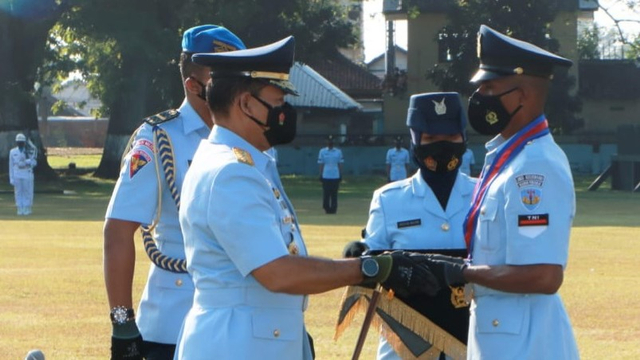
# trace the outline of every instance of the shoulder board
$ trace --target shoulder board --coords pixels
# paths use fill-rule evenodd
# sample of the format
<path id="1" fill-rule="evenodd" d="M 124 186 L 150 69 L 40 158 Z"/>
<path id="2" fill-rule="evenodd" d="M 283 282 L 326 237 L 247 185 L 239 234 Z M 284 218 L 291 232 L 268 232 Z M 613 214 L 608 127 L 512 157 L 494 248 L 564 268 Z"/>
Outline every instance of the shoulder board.
<path id="1" fill-rule="evenodd" d="M 412 180 L 412 177 L 410 177 L 390 183 L 386 184 L 380 188 L 380 192 L 384 192 L 396 189 L 400 189 L 404 187 L 409 186 Z"/>
<path id="2" fill-rule="evenodd" d="M 169 109 L 169 110 L 164 111 L 149 117 L 145 118 L 143 121 L 148 124 L 151 125 L 158 125 L 173 119 L 179 116 L 180 114 L 178 110 L 173 109 Z"/>
<path id="3" fill-rule="evenodd" d="M 246 151 L 242 149 L 235 147 L 232 150 L 238 161 L 238 162 L 247 164 L 248 165 L 253 166 L 254 162 L 250 154 Z"/>

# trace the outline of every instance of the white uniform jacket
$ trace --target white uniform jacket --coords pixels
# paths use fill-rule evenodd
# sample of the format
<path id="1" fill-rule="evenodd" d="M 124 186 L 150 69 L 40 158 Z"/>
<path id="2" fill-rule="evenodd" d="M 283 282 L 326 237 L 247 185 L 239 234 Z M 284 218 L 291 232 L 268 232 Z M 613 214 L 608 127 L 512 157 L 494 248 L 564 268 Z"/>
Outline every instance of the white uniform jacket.
<path id="1" fill-rule="evenodd" d="M 472 265 L 503 265 L 558 264 L 564 268 L 567 263 L 570 231 L 575 212 L 575 196 L 572 175 L 566 156 L 549 134 L 529 142 L 523 149 L 499 174 L 488 189 L 480 210 L 472 253 Z M 468 347 L 468 359 L 476 360 L 485 359 L 497 360 L 504 359 L 578 359 L 579 355 L 570 322 L 559 295 L 505 293 L 474 284 L 474 300 L 472 301 Z M 506 141 L 499 135 L 488 143 L 485 166 L 489 165 Z"/>
<path id="2" fill-rule="evenodd" d="M 312 358 L 303 320 L 307 300 L 306 296 L 270 292 L 251 275 L 253 270 L 288 254 L 306 256 L 307 252 L 301 236 L 293 208 L 282 188 L 274 159 L 266 153 L 262 153 L 236 134 L 225 128 L 215 125 L 209 138 L 200 144 L 183 188 L 180 221 L 183 230 L 188 269 L 194 280 L 196 291 L 194 302 L 184 322 L 175 359 L 216 359 L 221 360 L 252 359 L 277 360 L 284 359 L 299 360 Z"/>
<path id="3" fill-rule="evenodd" d="M 162 186 L 161 207 L 158 224 L 153 235 L 159 250 L 166 255 L 174 258 L 185 259 L 184 246 L 178 218 L 178 210 L 169 190 L 161 164 L 159 164 L 159 179 L 156 170 L 152 125 L 144 123 L 139 129 L 133 142 L 133 147 L 126 156 L 105 217 L 136 222 L 146 225 L 151 224 L 156 217 L 158 206 L 158 186 Z M 178 274 L 161 269 L 151 263 L 148 279 L 138 309 L 136 321 L 144 340 L 175 345 L 183 319 L 192 303 L 194 287 L 190 277 L 187 273 Z M 176 185 L 179 191 L 196 149 L 200 141 L 208 136 L 210 130 L 191 106 L 185 100 L 179 109 L 179 116 L 158 125 L 167 132 L 173 147 Z"/>

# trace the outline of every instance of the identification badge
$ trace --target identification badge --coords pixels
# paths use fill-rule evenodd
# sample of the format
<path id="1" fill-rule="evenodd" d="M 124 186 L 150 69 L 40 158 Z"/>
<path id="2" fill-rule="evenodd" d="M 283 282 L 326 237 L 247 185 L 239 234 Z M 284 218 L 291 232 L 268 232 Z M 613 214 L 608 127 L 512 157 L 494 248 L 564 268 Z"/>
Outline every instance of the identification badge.
<path id="1" fill-rule="evenodd" d="M 397 228 L 399 229 L 408 227 L 419 226 L 421 225 L 421 219 L 411 219 L 413 220 L 409 220 L 397 222 Z"/>

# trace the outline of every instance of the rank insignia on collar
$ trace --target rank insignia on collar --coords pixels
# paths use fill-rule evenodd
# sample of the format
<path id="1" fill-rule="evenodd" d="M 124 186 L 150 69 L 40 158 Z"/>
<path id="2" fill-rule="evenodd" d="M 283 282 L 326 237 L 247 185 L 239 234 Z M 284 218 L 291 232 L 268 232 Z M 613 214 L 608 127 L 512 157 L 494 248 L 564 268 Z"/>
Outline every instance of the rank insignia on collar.
<path id="1" fill-rule="evenodd" d="M 255 165 L 251 155 L 245 150 L 235 147 L 232 149 L 238 161 L 238 162 L 247 164 L 251 166 Z"/>
<path id="2" fill-rule="evenodd" d="M 137 174 L 141 169 L 151 161 L 151 156 L 146 153 L 145 151 L 141 150 L 136 150 L 134 149 L 132 153 L 130 158 L 129 171 L 130 178 Z"/>
<path id="3" fill-rule="evenodd" d="M 535 210 L 538 206 L 541 200 L 541 190 L 536 188 L 529 188 L 521 190 L 521 199 L 522 203 L 526 209 L 531 210 Z"/>

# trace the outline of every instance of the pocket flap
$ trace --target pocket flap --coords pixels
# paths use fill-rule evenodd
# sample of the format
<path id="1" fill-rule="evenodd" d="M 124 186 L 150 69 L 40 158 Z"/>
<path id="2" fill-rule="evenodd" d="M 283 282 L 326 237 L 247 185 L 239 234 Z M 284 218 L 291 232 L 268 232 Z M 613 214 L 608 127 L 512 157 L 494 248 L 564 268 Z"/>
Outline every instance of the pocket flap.
<path id="1" fill-rule="evenodd" d="M 303 316 L 302 311 L 277 309 L 270 308 L 257 310 L 252 314 L 252 324 L 254 337 L 268 339 L 289 341 L 300 340 L 303 332 Z"/>
<path id="2" fill-rule="evenodd" d="M 522 330 L 524 319 L 529 317 L 529 309 L 528 302 L 520 296 L 511 296 L 507 297 L 497 296 L 483 296 L 477 299 L 476 316 L 476 323 L 479 333 L 494 333 L 519 334 Z"/>

